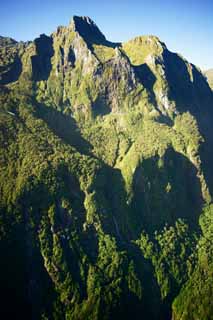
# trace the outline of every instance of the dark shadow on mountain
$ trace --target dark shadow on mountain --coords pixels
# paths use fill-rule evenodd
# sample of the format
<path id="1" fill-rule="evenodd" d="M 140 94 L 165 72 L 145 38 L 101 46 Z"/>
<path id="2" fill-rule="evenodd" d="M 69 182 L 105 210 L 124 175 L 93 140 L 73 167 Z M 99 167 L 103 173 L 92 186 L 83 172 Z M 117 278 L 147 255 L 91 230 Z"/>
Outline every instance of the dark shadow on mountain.
<path id="1" fill-rule="evenodd" d="M 134 224 L 131 219 L 133 215 L 128 206 L 124 181 L 120 170 L 108 166 L 103 164 L 103 167 L 97 172 L 92 184 L 88 190 L 89 193 L 95 194 L 94 200 L 96 204 L 97 214 L 101 223 L 101 227 L 104 233 L 109 235 L 116 240 L 117 248 L 118 252 L 126 252 L 128 256 L 128 262 L 133 261 L 136 273 L 141 282 L 143 290 L 143 296 L 142 301 L 132 292 L 126 287 L 125 280 L 125 275 L 128 271 L 126 264 L 121 266 L 123 274 L 124 282 L 122 286 L 123 292 L 119 300 L 119 305 L 111 305 L 110 315 L 110 319 L 122 319 L 129 320 L 134 311 L 134 319 L 141 320 L 141 313 L 145 319 L 156 320 L 169 320 L 171 312 L 169 307 L 161 301 L 160 290 L 156 280 L 151 262 L 145 259 L 140 249 L 130 240 L 135 237 L 134 232 Z M 82 243 L 84 249 L 91 261 L 96 265 L 98 256 L 98 245 L 97 232 L 92 225 L 88 227 L 87 235 Z M 104 271 L 97 267 L 97 273 L 100 273 L 105 279 Z M 150 300 L 150 296 L 155 297 Z"/>
<path id="2" fill-rule="evenodd" d="M 86 212 L 84 206 L 85 196 L 83 192 L 80 187 L 80 184 L 78 180 L 74 175 L 69 172 L 67 165 L 62 164 L 57 167 L 57 171 L 54 173 L 56 178 L 57 184 L 58 189 L 56 193 L 57 197 L 55 200 L 56 204 L 57 214 L 56 220 L 58 225 L 63 231 L 67 228 L 72 228 L 74 231 L 81 232 L 84 221 L 85 223 Z M 61 198 L 66 199 L 71 205 L 72 211 L 72 215 L 67 208 L 62 206 L 60 202 Z M 75 219 L 77 219 L 77 225 L 75 220 Z"/>
<path id="3" fill-rule="evenodd" d="M 172 53 L 168 50 L 164 50 L 163 56 L 165 64 L 165 71 L 166 77 L 169 87 L 169 98 L 175 101 L 177 105 L 179 111 L 185 112 L 186 111 L 190 111 L 190 113 L 195 114 L 198 112 L 205 112 L 209 107 L 212 103 L 213 94 L 208 84 L 204 75 L 192 64 L 189 66 L 190 70 L 188 70 L 185 61 L 178 54 Z"/>
<path id="4" fill-rule="evenodd" d="M 141 319 L 142 314 L 144 319 L 157 320 L 171 320 L 171 309 L 169 305 L 164 301 L 162 301 L 161 296 L 160 289 L 156 279 L 154 269 L 152 264 L 149 260 L 145 259 L 140 249 L 133 242 L 129 242 L 125 248 L 127 250 L 129 259 L 133 259 L 136 273 L 141 281 L 143 290 L 143 297 L 141 302 L 140 300 L 140 305 L 135 305 L 134 307 L 135 309 L 136 319 Z M 126 314 L 128 315 L 126 319 L 131 319 L 131 311 L 126 310 Z M 128 295 L 125 303 L 128 307 Z M 149 298 L 152 297 L 152 299 Z"/>
<path id="5" fill-rule="evenodd" d="M 190 79 L 190 76 L 188 70 L 184 61 L 178 54 L 172 53 L 168 50 L 164 50 L 163 56 L 165 64 L 165 71 L 166 77 L 169 87 L 169 98 L 175 101 L 178 107 L 178 110 L 184 112 L 187 108 L 188 112 L 191 105 L 196 108 L 195 102 L 195 98 L 193 92 L 193 85 Z"/>
<path id="6" fill-rule="evenodd" d="M 74 280 L 74 283 L 78 284 L 79 288 L 79 292 L 81 299 L 87 298 L 87 292 L 86 283 L 82 279 L 79 261 L 80 263 L 79 247 L 85 245 L 85 240 L 93 241 L 91 248 L 94 250 L 90 258 L 98 254 L 98 247 L 97 240 L 94 235 L 92 239 L 89 238 L 92 233 L 85 232 L 81 239 L 72 239 L 72 234 L 82 235 L 83 225 L 86 220 L 86 211 L 84 205 L 85 195 L 81 189 L 80 184 L 77 178 L 69 172 L 68 167 L 62 164 L 58 166 L 56 174 L 58 187 L 55 194 L 56 211 L 55 214 L 55 223 L 54 232 L 60 233 L 60 240 L 63 251 L 63 258 L 67 265 L 67 269 L 71 274 Z M 66 199 L 69 204 L 68 208 L 62 206 L 61 199 Z M 87 242 L 87 246 L 83 247 L 90 257 L 90 253 Z M 69 242 L 71 238 L 72 245 L 71 247 Z"/>
<path id="7" fill-rule="evenodd" d="M 151 103 L 156 106 L 157 106 L 157 102 L 155 96 L 155 94 L 153 88 L 156 81 L 156 77 L 152 71 L 146 63 L 145 63 L 138 66 L 133 66 L 135 72 L 137 77 L 142 85 L 147 89 L 150 94 Z"/>
<path id="8" fill-rule="evenodd" d="M 153 87 L 156 81 L 156 77 L 149 67 L 146 63 L 145 63 L 138 66 L 133 66 L 134 69 L 136 74 L 140 81 L 143 85 L 146 88 L 150 91 L 153 91 Z"/>
<path id="9" fill-rule="evenodd" d="M 43 236 L 42 240 L 46 242 L 45 246 L 49 246 L 49 252 L 45 251 L 48 256 L 49 261 L 52 261 L 52 248 L 53 234 L 58 236 L 59 250 L 62 250 L 62 258 L 58 261 L 59 265 L 55 264 L 55 269 L 62 273 L 59 280 L 63 282 L 67 275 L 60 268 L 63 263 L 67 266 L 67 270 L 72 276 L 77 287 L 79 286 L 79 293 L 82 300 L 86 295 L 86 285 L 82 280 L 79 263 L 80 259 L 79 252 L 80 239 L 72 239 L 72 234 L 75 233 L 81 234 L 86 217 L 84 202 L 85 198 L 84 194 L 80 188 L 79 182 L 75 176 L 71 174 L 67 166 L 63 164 L 59 164 L 57 168 L 49 167 L 42 172 L 42 177 L 52 177 L 45 183 L 37 181 L 37 176 L 30 177 L 20 198 L 19 203 L 24 213 L 24 223 L 26 235 L 26 246 L 25 250 L 27 255 L 27 268 L 28 284 L 31 285 L 31 297 L 30 302 L 35 310 L 40 310 L 39 303 L 48 307 L 51 302 L 44 293 L 43 289 L 49 290 L 50 283 L 47 289 L 42 282 L 42 277 L 36 272 L 39 272 L 39 268 L 43 268 L 43 273 L 46 273 L 46 282 L 51 275 L 44 267 L 43 257 L 37 257 L 33 250 L 38 248 L 38 256 L 43 249 L 38 245 L 35 249 L 32 245 L 40 241 L 36 238 L 41 227 L 42 221 L 45 221 L 46 235 Z M 52 220 L 48 217 L 48 209 L 54 205 L 54 210 L 52 213 Z M 32 229 L 31 225 L 35 225 L 35 230 Z M 40 263 L 33 260 L 40 259 Z M 70 299 L 73 294 L 70 290 Z M 33 212 L 28 212 L 31 207 Z M 72 241 L 72 245 L 70 247 L 70 241 Z M 32 319 L 38 319 L 37 316 Z M 66 204 L 63 205 L 64 200 Z M 53 272 L 52 268 L 49 269 Z M 95 242 L 92 244 L 95 246 Z"/>
<path id="10" fill-rule="evenodd" d="M 41 311 L 46 310 L 48 314 L 53 314 L 55 303 L 59 300 L 56 293 L 56 285 L 51 278 L 55 278 L 45 268 L 38 237 L 42 219 L 45 219 L 46 236 L 42 238 L 49 248 L 50 258 L 52 253 L 52 238 L 53 233 L 59 238 L 61 256 L 59 266 L 53 261 L 59 277 L 61 285 L 68 274 L 60 267 L 61 262 L 72 276 L 72 287 L 68 286 L 66 290 L 71 290 L 67 299 L 71 299 L 74 288 L 78 290 L 79 300 L 75 303 L 80 303 L 83 299 L 87 299 L 87 278 L 82 277 L 81 258 L 86 256 L 84 263 L 85 276 L 87 277 L 88 262 L 94 266 L 103 279 L 102 288 L 104 293 L 105 287 L 110 286 L 110 278 L 105 283 L 104 270 L 98 269 L 97 257 L 99 249 L 98 245 L 97 230 L 91 225 L 83 232 L 83 225 L 86 219 L 84 205 L 85 199 L 78 180 L 70 172 L 68 166 L 62 163 L 56 168 L 51 166 L 51 162 L 49 166 L 41 175 L 41 182 L 38 181 L 36 176 L 29 177 L 18 203 L 24 216 L 23 231 L 19 233 L 18 242 L 25 248 L 17 252 L 17 258 L 20 258 L 20 252 L 26 252 L 25 262 L 26 266 L 23 272 L 24 282 L 30 289 L 30 295 L 29 304 L 33 314 L 32 319 L 40 319 Z M 101 222 L 101 227 L 105 234 L 109 234 L 116 239 L 117 247 L 120 253 L 126 251 L 129 260 L 122 264 L 121 275 L 123 282 L 121 286 L 122 292 L 118 305 L 111 304 L 110 319 L 129 319 L 134 312 L 134 319 L 140 320 L 142 314 L 145 319 L 158 320 L 170 320 L 170 309 L 161 299 L 159 290 L 151 263 L 145 259 L 137 246 L 131 243 L 132 235 L 129 226 L 134 218 L 134 208 L 129 209 L 126 199 L 125 183 L 120 171 L 104 165 L 96 174 L 90 188 L 87 192 L 96 193 L 97 214 Z M 142 285 L 142 301 L 128 288 L 125 277 L 128 273 L 128 263 L 133 259 L 135 271 Z M 170 166 L 171 159 L 176 158 L 172 149 L 165 157 L 165 171 L 169 170 L 168 175 L 172 176 L 174 168 L 178 174 L 183 168 L 177 160 Z M 154 180 L 159 169 L 155 168 L 154 172 L 145 170 L 147 176 Z M 55 204 L 54 216 L 49 217 L 48 209 Z M 66 199 L 69 203 L 68 207 L 61 206 L 62 199 Z M 182 177 L 189 169 L 183 161 L 184 170 Z M 192 181 L 184 188 L 188 189 L 192 184 L 194 189 L 194 181 Z M 162 173 L 158 178 L 165 185 Z M 157 159 L 152 159 L 156 167 Z M 107 307 L 103 305 L 103 313 Z M 69 212 L 69 205 L 73 212 Z M 140 197 L 134 200 L 141 201 Z M 144 166 L 149 168 L 149 163 Z M 180 183 L 184 182 L 180 178 Z M 141 202 L 137 202 L 139 207 Z"/>
<path id="11" fill-rule="evenodd" d="M 167 320 L 171 319 L 171 312 L 167 306 L 164 306 L 164 302 L 161 301 L 160 291 L 154 273 L 153 267 L 150 262 L 144 258 L 141 251 L 137 246 L 132 243 L 130 243 L 121 249 L 127 252 L 129 261 L 134 262 L 134 269 L 137 276 L 140 281 L 142 288 L 142 297 L 141 301 L 132 291 L 128 290 L 123 287 L 123 292 L 119 301 L 119 305 L 113 308 L 111 312 L 110 319 L 115 320 L 127 320 L 131 319 L 133 314 L 135 320 L 147 319 L 154 320 Z"/>
<path id="12" fill-rule="evenodd" d="M 141 302 L 135 294 L 125 289 L 121 297 L 119 306 L 112 309 L 110 319 L 130 319 L 134 311 L 134 319 L 140 320 L 143 314 L 144 319 L 157 320 L 169 320 L 171 317 L 171 309 L 167 302 L 162 301 L 159 287 L 156 280 L 151 262 L 145 259 L 141 251 L 131 240 L 137 237 L 135 230 L 135 225 L 137 222 L 135 218 L 135 214 L 128 204 L 124 180 L 120 170 L 106 166 L 97 174 L 91 190 L 91 192 L 96 191 L 97 195 L 96 199 L 97 203 L 99 216 L 104 233 L 108 234 L 116 239 L 117 247 L 120 252 L 126 251 L 127 253 L 129 261 L 133 261 L 134 265 L 135 271 L 142 284 L 143 297 Z M 153 300 L 149 298 L 153 296 Z"/>
<path id="13" fill-rule="evenodd" d="M 11 206 L 12 211 L 9 215 L 5 212 L 6 219 L 5 226 L 8 222 L 10 226 L 7 235 L 3 241 L 0 241 L 1 257 L 0 271 L 1 293 L 1 304 L 0 317 L 3 319 L 29 319 L 36 320 L 41 318 L 41 314 L 45 311 L 49 314 L 52 314 L 55 301 L 59 300 L 51 278 L 44 266 L 44 262 L 36 236 L 38 225 L 33 229 L 30 214 L 30 209 L 27 205 L 31 202 L 29 197 L 33 196 L 34 200 L 37 204 L 33 213 L 36 220 L 41 218 L 39 211 L 39 200 L 38 198 L 41 194 L 37 194 L 37 189 L 34 193 L 27 192 L 27 198 L 26 200 L 24 192 L 16 205 Z M 46 188 L 41 187 L 40 190 L 43 196 L 48 196 L 48 192 Z M 19 218 L 17 219 L 18 214 Z"/>
<path id="14" fill-rule="evenodd" d="M 36 48 L 36 55 L 32 56 L 31 58 L 32 64 L 32 68 L 33 80 L 36 81 L 47 80 L 49 76 L 52 67 L 51 64 L 51 57 L 52 57 L 54 53 L 53 46 L 53 39 L 43 34 L 38 38 L 34 40 L 34 41 Z"/>
<path id="15" fill-rule="evenodd" d="M 72 239 L 72 245 L 70 245 L 70 240 L 73 232 L 80 234 L 85 220 L 84 195 L 80 188 L 80 184 L 76 177 L 70 173 L 67 166 L 62 164 L 55 168 L 50 166 L 41 173 L 40 179 L 36 176 L 30 176 L 22 187 L 22 191 L 18 197 L 14 208 L 10 205 L 10 215 L 6 211 L 4 220 L 5 225 L 9 225 L 9 231 L 5 241 L 0 241 L 0 245 L 2 261 L 0 265 L 1 295 L 2 304 L 0 314 L 2 319 L 30 319 L 34 320 L 41 319 L 43 314 L 51 315 L 60 313 L 60 319 L 64 320 L 65 312 L 56 289 L 56 282 L 63 283 L 67 275 L 63 269 L 63 262 L 67 267 L 72 277 L 78 291 L 81 299 L 86 298 L 86 283 L 83 283 L 79 264 L 80 258 L 78 239 Z M 62 258 L 55 262 L 53 250 L 53 233 L 58 239 L 59 247 L 57 247 L 62 253 Z M 68 295 L 66 299 L 71 299 L 73 294 L 72 288 L 70 284 Z M 55 208 L 50 220 L 48 209 L 53 206 Z M 61 205 L 64 198 L 69 204 L 68 208 Z M 39 239 L 43 220 L 45 231 Z M 44 255 L 48 262 L 49 269 L 45 264 Z M 0 211 L 2 220 L 4 214 Z M 13 306 L 11 309 L 11 302 Z"/>
<path id="16" fill-rule="evenodd" d="M 74 16 L 73 19 L 75 26 L 76 31 L 77 31 L 86 42 L 91 50 L 92 48 L 93 43 L 94 44 L 98 45 L 102 45 L 113 48 L 119 47 L 122 43 L 114 43 L 106 40 L 105 36 L 102 33 L 94 22 L 88 17 L 82 17 Z"/>
<path id="17" fill-rule="evenodd" d="M 105 232 L 115 237 L 119 242 L 124 242 L 129 239 L 133 236 L 129 222 L 129 209 L 127 205 L 126 199 L 127 197 L 125 187 L 125 183 L 122 175 L 120 170 L 115 168 L 110 167 L 105 165 L 98 179 L 102 179 L 103 183 L 103 188 L 102 192 L 104 196 L 105 201 L 105 205 L 104 207 L 108 209 L 103 212 L 102 221 Z M 104 177 L 104 180 L 101 178 Z"/>
<path id="18" fill-rule="evenodd" d="M 112 111 L 109 105 L 109 103 L 107 103 L 107 94 L 99 94 L 97 98 L 93 104 L 92 107 L 92 113 L 94 118 L 100 115 L 103 116 L 108 114 Z M 106 93 L 107 92 L 107 88 L 105 88 Z"/>
<path id="19" fill-rule="evenodd" d="M 7 235 L 1 234 L 0 249 L 1 255 L 0 272 L 0 276 L 1 290 L 0 297 L 1 301 L 0 316 L 1 319 L 15 319 L 19 317 L 19 316 L 25 320 L 31 318 L 31 307 L 27 297 L 26 274 L 24 251 L 23 249 L 24 245 L 24 241 L 19 240 L 19 236 L 23 234 L 24 225 L 16 226 L 14 222 L 14 218 L 12 214 L 8 215 L 7 212 L 1 209 L 0 211 L 1 221 L 1 225 L 10 226 L 8 230 Z"/>
<path id="20" fill-rule="evenodd" d="M 137 223 L 137 229 L 140 234 L 142 228 L 149 232 L 161 229 L 168 223 L 169 225 L 173 225 L 178 218 L 185 219 L 190 226 L 194 229 L 198 229 L 198 222 L 199 216 L 203 202 L 200 183 L 197 177 L 197 170 L 191 162 L 186 157 L 170 148 L 169 147 L 163 157 L 159 158 L 158 156 L 147 159 L 142 162 L 140 166 L 136 169 L 133 180 L 133 188 L 134 196 L 131 203 L 132 213 L 133 213 Z"/>
<path id="21" fill-rule="evenodd" d="M 0 85 L 4 85 L 9 83 L 17 81 L 22 71 L 22 65 L 20 57 L 17 55 L 16 55 L 13 62 L 11 64 L 4 66 L 0 66 Z"/>
<path id="22" fill-rule="evenodd" d="M 37 116 L 43 119 L 47 123 L 50 128 L 58 137 L 62 139 L 63 142 L 72 146 L 78 151 L 83 154 L 91 155 L 92 146 L 88 141 L 83 138 L 74 118 L 70 116 L 64 114 L 51 107 L 48 107 L 43 104 L 36 103 L 37 107 Z"/>
<path id="23" fill-rule="evenodd" d="M 159 123 L 165 124 L 170 127 L 172 127 L 174 125 L 174 121 L 166 116 L 162 114 L 161 114 L 154 120 Z"/>
<path id="24" fill-rule="evenodd" d="M 185 112 L 189 111 L 196 119 L 198 124 L 199 129 L 205 140 L 201 147 L 200 153 L 202 164 L 202 169 L 204 173 L 205 179 L 210 190 L 211 194 L 213 194 L 213 165 L 212 167 L 213 159 L 213 125 L 212 127 L 213 119 L 213 93 L 207 82 L 205 76 L 193 65 L 190 66 L 191 70 L 191 79 L 189 73 L 189 72 L 183 59 L 178 55 L 165 50 L 164 52 L 165 70 L 166 76 L 169 86 L 169 98 L 176 102 L 177 108 L 180 112 Z"/>

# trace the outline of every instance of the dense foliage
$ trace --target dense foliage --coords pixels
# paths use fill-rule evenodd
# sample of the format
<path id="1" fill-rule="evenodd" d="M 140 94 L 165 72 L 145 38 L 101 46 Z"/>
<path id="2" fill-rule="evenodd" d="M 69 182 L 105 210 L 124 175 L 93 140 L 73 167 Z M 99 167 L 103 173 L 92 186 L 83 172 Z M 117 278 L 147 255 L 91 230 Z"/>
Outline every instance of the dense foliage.
<path id="1" fill-rule="evenodd" d="M 1 254 L 0 275 L 1 290 L 0 311 L 2 319 L 46 319 L 87 320 L 135 319 L 210 320 L 213 314 L 212 294 L 213 260 L 213 208 L 212 201 L 213 181 L 212 166 L 213 152 L 212 143 L 213 95 L 205 78 L 199 70 L 178 55 L 172 54 L 157 37 L 139 37 L 124 44 L 109 42 L 90 18 L 74 17 L 69 27 L 59 27 L 50 37 L 42 35 L 33 42 L 19 43 L 12 39 L 0 37 L 0 250 Z"/>

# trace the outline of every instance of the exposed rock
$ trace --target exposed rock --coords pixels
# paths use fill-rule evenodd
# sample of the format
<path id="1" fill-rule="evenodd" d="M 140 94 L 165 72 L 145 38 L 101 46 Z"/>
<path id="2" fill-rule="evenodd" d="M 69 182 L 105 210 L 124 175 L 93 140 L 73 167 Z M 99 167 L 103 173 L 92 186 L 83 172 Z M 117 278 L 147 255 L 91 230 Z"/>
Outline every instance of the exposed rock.
<path id="1" fill-rule="evenodd" d="M 213 244 L 212 221 L 213 207 L 209 206 L 213 193 L 213 94 L 204 76 L 198 68 L 188 62 L 181 56 L 171 52 L 156 36 L 141 36 L 122 44 L 109 42 L 89 17 L 75 17 L 67 27 L 61 26 L 50 36 L 43 35 L 31 42 L 19 43 L 12 39 L 0 37 L 0 249 L 1 254 L 0 275 L 2 295 L 0 314 L 1 319 L 78 319 L 106 320 L 133 319 L 167 320 L 212 319 L 212 252 Z"/>

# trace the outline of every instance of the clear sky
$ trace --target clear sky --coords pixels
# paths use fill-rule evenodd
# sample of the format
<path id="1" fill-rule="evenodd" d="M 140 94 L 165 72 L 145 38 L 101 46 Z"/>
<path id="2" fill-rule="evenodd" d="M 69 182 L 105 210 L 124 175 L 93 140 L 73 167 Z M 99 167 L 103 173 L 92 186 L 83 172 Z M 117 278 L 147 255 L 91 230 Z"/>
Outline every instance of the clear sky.
<path id="1" fill-rule="evenodd" d="M 7 36 L 20 40 L 31 40 L 43 33 L 49 34 L 55 30 L 58 25 L 67 25 L 73 15 L 83 15 L 90 16 L 109 40 L 122 42 L 130 39 L 137 35 L 150 34 L 157 35 L 161 40 L 165 42 L 168 48 L 172 51 L 180 53 L 188 60 L 203 69 L 213 68 L 213 0 L 106 0 L 9 0 L 0 0 L 0 35 Z"/>

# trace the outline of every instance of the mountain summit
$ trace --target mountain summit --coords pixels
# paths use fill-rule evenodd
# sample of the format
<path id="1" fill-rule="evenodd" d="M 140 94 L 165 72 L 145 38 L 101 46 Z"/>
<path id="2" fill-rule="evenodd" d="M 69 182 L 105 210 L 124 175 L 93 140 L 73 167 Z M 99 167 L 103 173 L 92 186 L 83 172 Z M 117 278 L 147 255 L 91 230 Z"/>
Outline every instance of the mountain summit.
<path id="1" fill-rule="evenodd" d="M 106 38 L 105 37 L 94 22 L 93 20 L 88 17 L 82 17 L 74 16 L 70 24 L 74 26 L 74 31 L 79 32 L 80 35 L 86 40 L 91 43 L 104 43 L 106 42 Z"/>
<path id="2" fill-rule="evenodd" d="M 213 93 L 203 73 L 180 55 L 172 52 L 155 36 L 140 36 L 125 43 L 109 42 L 90 18 L 74 16 L 69 26 L 61 26 L 49 36 L 44 34 L 32 41 L 24 43 L 0 36 L 0 245 L 1 251 L 0 280 L 2 292 L 0 314 L 2 319 L 36 319 L 104 320 L 133 319 L 168 320 L 197 320 L 212 319 L 213 310 L 212 299 L 213 249 L 213 208 L 212 204 L 213 186 Z"/>

